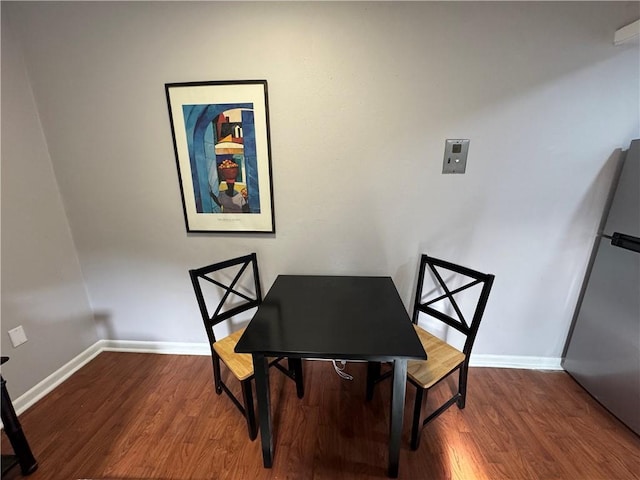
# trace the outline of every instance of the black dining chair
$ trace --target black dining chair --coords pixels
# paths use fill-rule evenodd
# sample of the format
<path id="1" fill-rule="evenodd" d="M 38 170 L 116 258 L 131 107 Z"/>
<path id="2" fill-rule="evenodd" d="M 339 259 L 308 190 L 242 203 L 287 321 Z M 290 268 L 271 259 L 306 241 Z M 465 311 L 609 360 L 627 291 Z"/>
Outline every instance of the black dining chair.
<path id="1" fill-rule="evenodd" d="M 219 396 L 224 390 L 246 419 L 250 439 L 255 440 L 258 431 L 253 402 L 253 392 L 251 382 L 254 377 L 253 361 L 251 354 L 239 354 L 234 351 L 236 344 L 244 332 L 244 328 L 235 331 L 224 338 L 218 339 L 213 328 L 224 321 L 230 320 L 237 315 L 257 307 L 263 302 L 256 253 L 247 255 L 223 261 L 189 271 L 198 304 L 208 337 L 211 350 L 215 391 Z M 302 398 L 303 388 L 301 359 L 289 359 L 288 369 L 279 364 L 283 358 L 269 358 L 269 366 L 274 366 L 296 382 L 298 397 Z M 222 379 L 220 362 L 240 381 L 243 400 L 241 404 Z"/>
<path id="2" fill-rule="evenodd" d="M 408 383 L 417 388 L 413 410 L 411 433 L 411 448 L 415 451 L 418 447 L 422 428 L 456 403 L 459 409 L 465 408 L 467 390 L 467 379 L 471 352 L 494 280 L 494 275 L 481 272 L 423 254 L 420 261 L 417 286 L 414 303 L 412 320 L 417 334 L 427 354 L 428 360 L 408 361 L 407 370 Z M 449 399 L 425 418 L 424 414 L 428 391 L 457 370 L 459 374 L 457 389 Z M 459 333 L 463 342 L 462 351 L 432 334 L 419 325 L 419 321 L 425 318 L 439 326 L 450 327 Z M 381 374 L 381 363 L 372 363 L 368 364 L 367 387 L 367 400 L 372 400 L 375 384 L 393 375 L 391 370 Z"/>

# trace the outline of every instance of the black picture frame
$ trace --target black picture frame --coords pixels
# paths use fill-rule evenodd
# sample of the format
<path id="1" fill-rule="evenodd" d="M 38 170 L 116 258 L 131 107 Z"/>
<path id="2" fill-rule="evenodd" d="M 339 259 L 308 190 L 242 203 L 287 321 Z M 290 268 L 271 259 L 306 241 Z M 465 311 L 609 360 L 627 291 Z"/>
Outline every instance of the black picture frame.
<path id="1" fill-rule="evenodd" d="M 267 80 L 240 80 L 167 83 L 165 87 L 186 228 L 188 232 L 249 233 L 275 233 L 275 217 L 274 210 Z"/>

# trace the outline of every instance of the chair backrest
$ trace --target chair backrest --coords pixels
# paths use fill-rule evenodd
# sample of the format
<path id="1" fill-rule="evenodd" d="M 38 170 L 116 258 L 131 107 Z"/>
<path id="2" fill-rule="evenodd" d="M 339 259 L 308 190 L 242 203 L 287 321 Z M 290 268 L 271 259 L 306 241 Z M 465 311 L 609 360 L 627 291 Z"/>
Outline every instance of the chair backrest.
<path id="1" fill-rule="evenodd" d="M 216 263 L 196 269 L 189 270 L 189 272 L 200 310 L 211 345 L 216 341 L 213 327 L 221 322 L 261 304 L 262 299 L 256 253 Z"/>
<path id="2" fill-rule="evenodd" d="M 484 273 L 423 254 L 421 258 L 412 321 L 417 324 L 422 313 L 437 319 L 460 332 L 466 337 L 463 352 L 469 357 L 484 312 L 494 279 L 494 275 Z M 459 300 L 461 292 L 465 292 L 463 301 Z"/>

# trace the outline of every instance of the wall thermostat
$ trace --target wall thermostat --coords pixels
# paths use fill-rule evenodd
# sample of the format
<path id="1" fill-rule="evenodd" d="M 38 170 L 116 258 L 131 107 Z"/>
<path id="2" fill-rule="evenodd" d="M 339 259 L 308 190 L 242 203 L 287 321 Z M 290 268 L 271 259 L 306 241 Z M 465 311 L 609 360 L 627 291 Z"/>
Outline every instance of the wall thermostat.
<path id="1" fill-rule="evenodd" d="M 466 167 L 468 149 L 470 140 L 468 139 L 447 139 L 445 143 L 445 148 L 443 162 L 443 174 L 452 173 L 457 173 L 461 174 L 465 173 Z"/>

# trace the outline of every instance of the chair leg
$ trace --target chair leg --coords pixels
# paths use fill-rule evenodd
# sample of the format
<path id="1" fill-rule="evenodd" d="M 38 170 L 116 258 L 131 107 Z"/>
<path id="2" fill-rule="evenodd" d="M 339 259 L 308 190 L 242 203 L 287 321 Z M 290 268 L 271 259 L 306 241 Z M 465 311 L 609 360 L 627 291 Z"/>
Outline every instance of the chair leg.
<path id="1" fill-rule="evenodd" d="M 458 392 L 459 396 L 456 402 L 459 409 L 464 409 L 466 402 L 467 383 L 468 367 L 466 363 L 461 366 L 459 374 L 459 383 Z"/>
<path id="2" fill-rule="evenodd" d="M 366 393 L 366 401 L 371 401 L 373 397 L 374 390 L 375 384 L 375 380 L 380 376 L 381 368 L 381 363 L 369 361 L 367 364 L 367 370 Z"/>
<path id="3" fill-rule="evenodd" d="M 213 371 L 215 391 L 219 396 L 222 392 L 222 385 L 221 376 L 220 361 L 219 357 L 215 354 L 212 355 Z"/>
<path id="4" fill-rule="evenodd" d="M 258 431 L 253 403 L 253 396 L 251 382 L 250 380 L 245 380 L 241 382 L 241 383 L 244 406 L 248 429 L 249 436 L 251 440 L 255 439 Z"/>
<path id="5" fill-rule="evenodd" d="M 296 389 L 297 395 L 300 399 L 304 397 L 304 386 L 302 366 L 302 359 L 298 358 L 289 358 L 288 361 L 289 369 L 293 374 L 296 385 Z"/>
<path id="6" fill-rule="evenodd" d="M 423 419 L 427 398 L 428 389 L 427 391 L 419 387 L 416 387 L 416 393 L 412 420 L 411 435 L 411 450 L 418 450 L 423 424 Z"/>

